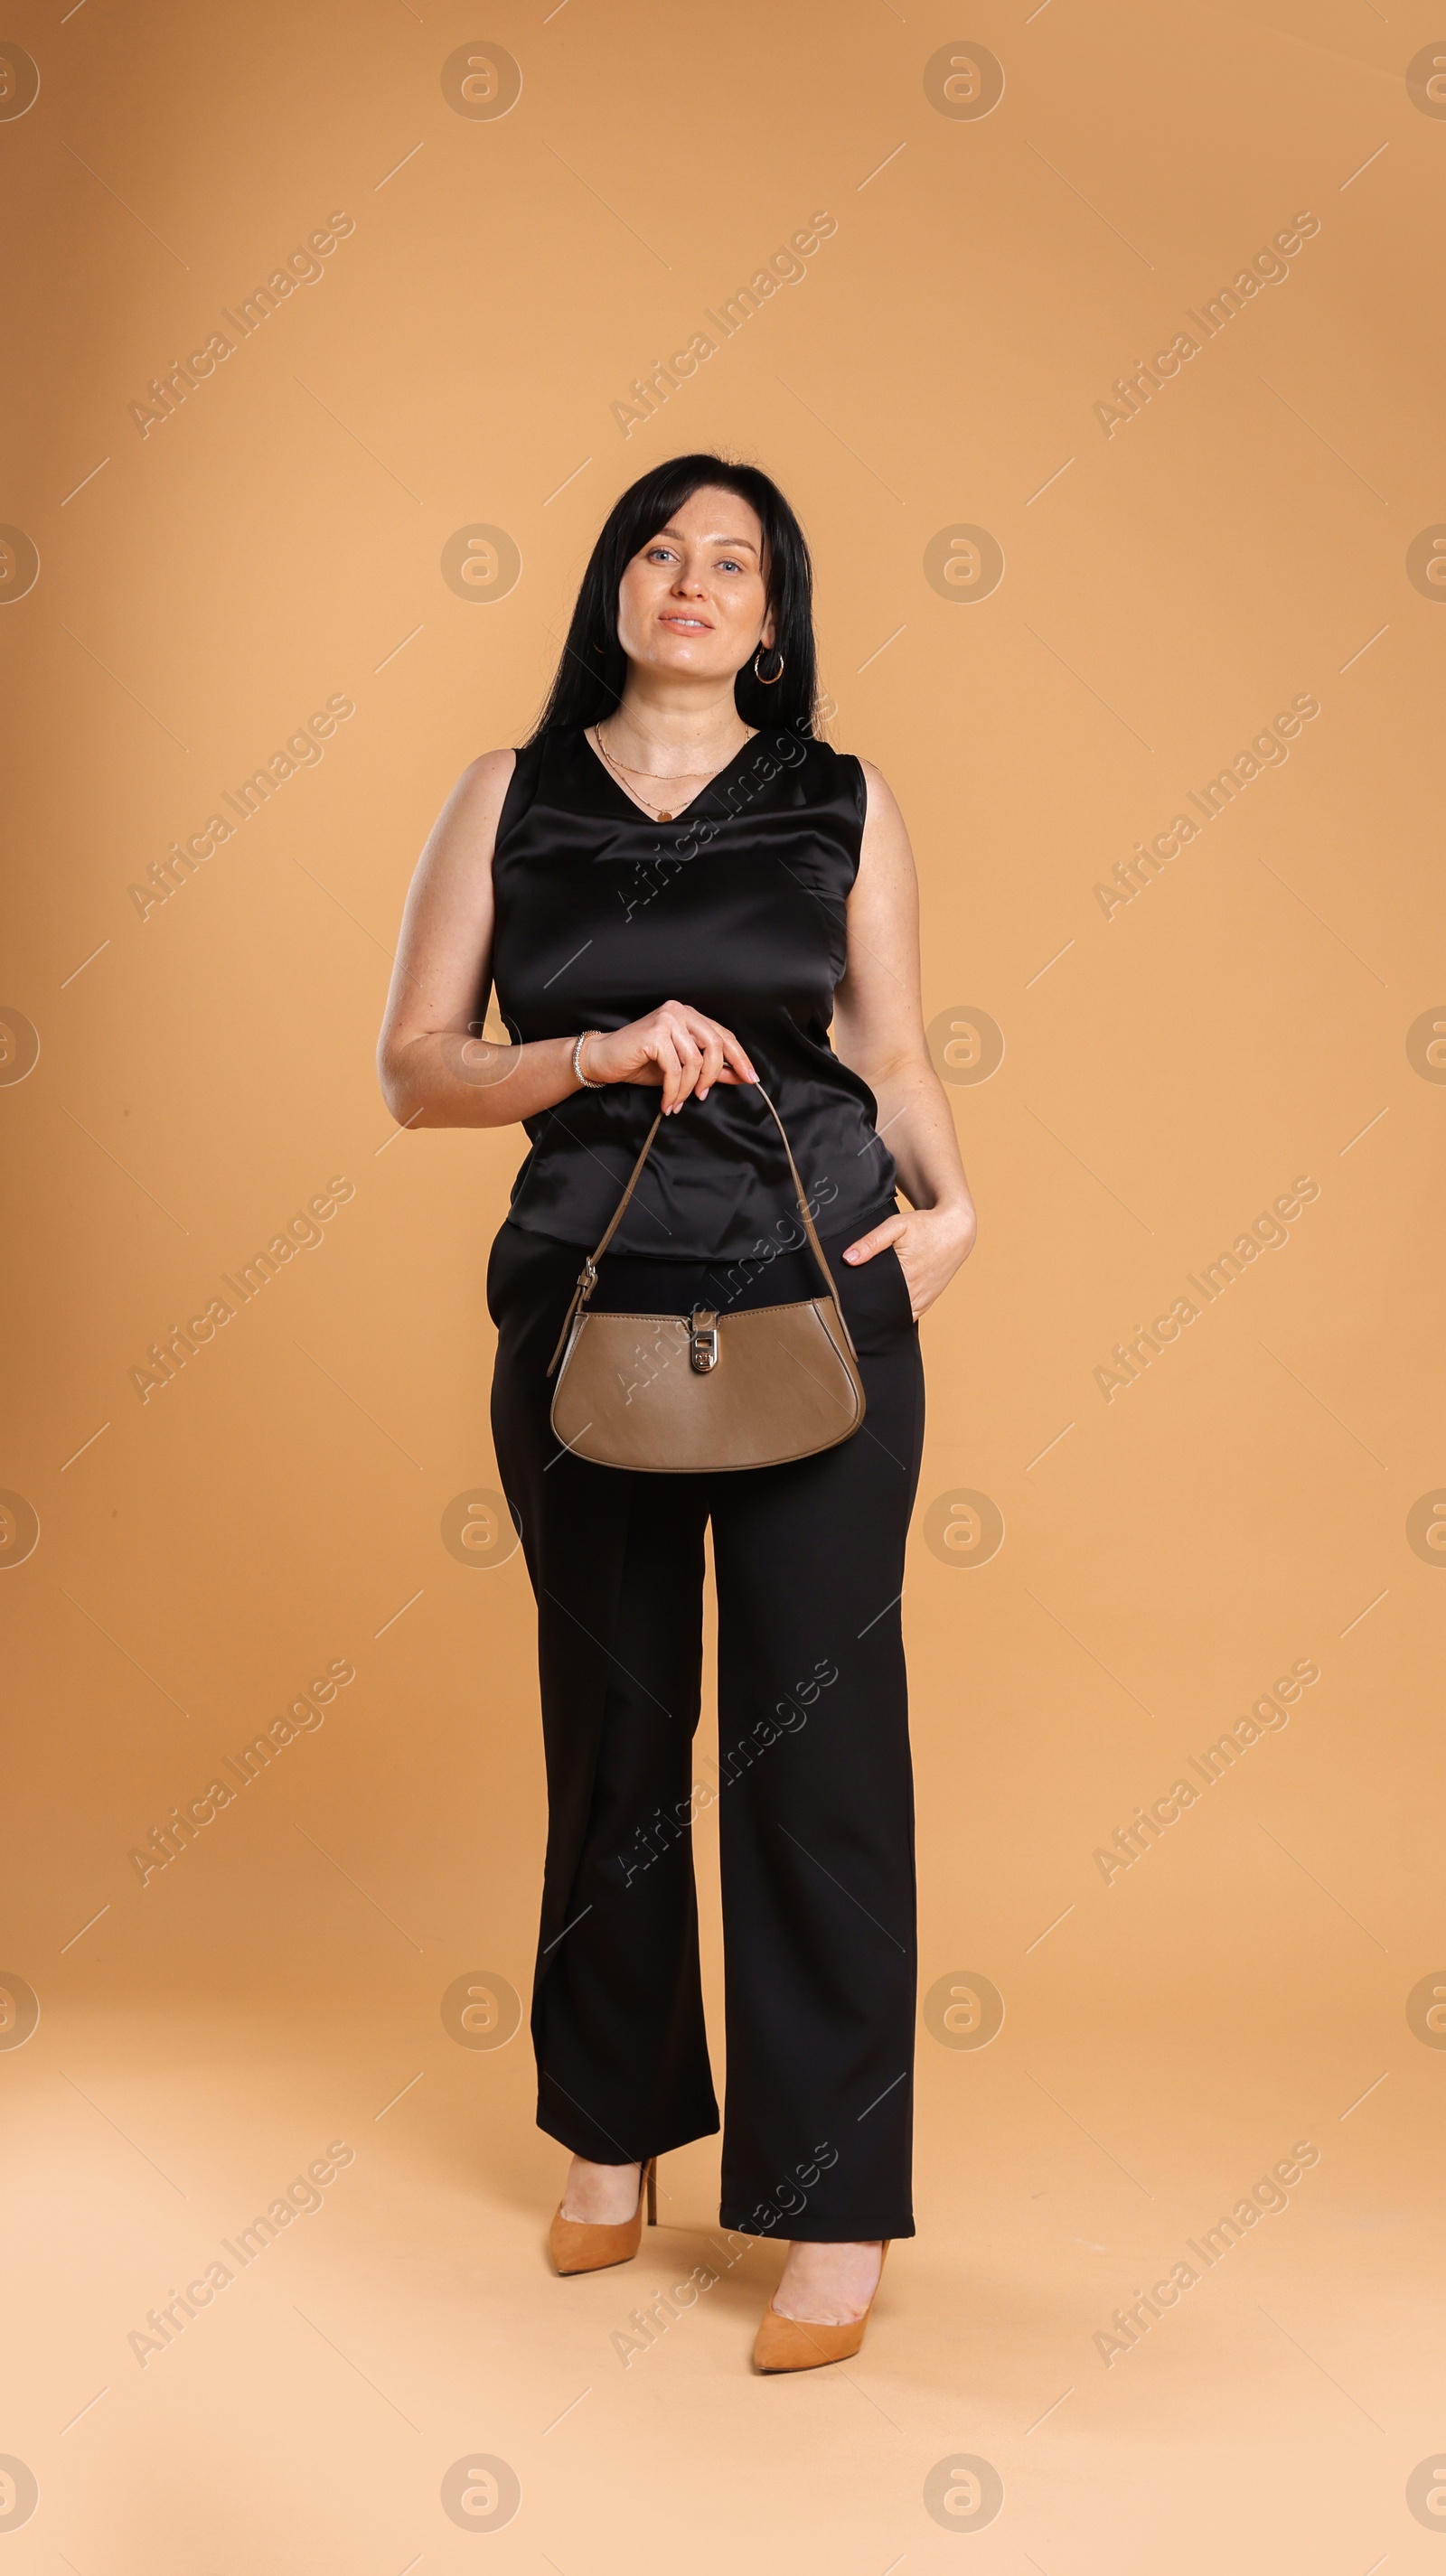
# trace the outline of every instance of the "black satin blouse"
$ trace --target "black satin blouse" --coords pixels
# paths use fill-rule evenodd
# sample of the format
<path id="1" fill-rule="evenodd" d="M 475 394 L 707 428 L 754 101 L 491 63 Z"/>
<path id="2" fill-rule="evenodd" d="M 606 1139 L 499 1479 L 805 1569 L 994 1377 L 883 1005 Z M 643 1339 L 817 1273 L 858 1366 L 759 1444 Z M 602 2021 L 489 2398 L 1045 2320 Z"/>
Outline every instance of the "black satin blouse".
<path id="1" fill-rule="evenodd" d="M 500 817 L 493 867 L 496 906 L 493 975 L 499 1007 L 514 1040 L 525 1042 L 623 1026 L 671 999 L 690 1004 L 737 1033 L 780 1112 L 821 1233 L 861 1232 L 895 1209 L 895 1164 L 876 1132 L 876 1101 L 866 1084 L 836 1058 L 828 1038 L 835 989 L 846 964 L 846 902 L 858 868 L 867 789 L 858 759 L 783 730 L 757 733 L 673 823 L 644 814 L 606 769 L 581 728 L 568 728 L 520 752 Z M 794 1195 L 775 1127 L 751 1086 L 723 1084 L 664 1123 L 615 1242 L 619 1254 L 694 1260 L 742 1258 L 799 1239 Z M 515 1182 L 509 1220 L 529 1230 L 590 1247 L 605 1229 L 659 1104 L 658 1088 L 628 1082 L 580 1092 L 524 1123 L 532 1148 Z"/>

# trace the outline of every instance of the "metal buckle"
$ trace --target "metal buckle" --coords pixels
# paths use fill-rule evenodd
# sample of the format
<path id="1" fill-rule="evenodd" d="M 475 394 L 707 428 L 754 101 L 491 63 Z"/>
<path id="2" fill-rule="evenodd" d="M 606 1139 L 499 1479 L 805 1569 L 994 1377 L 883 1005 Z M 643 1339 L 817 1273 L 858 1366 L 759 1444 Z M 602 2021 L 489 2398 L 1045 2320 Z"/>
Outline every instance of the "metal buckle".
<path id="1" fill-rule="evenodd" d="M 718 1365 L 719 1351 L 716 1314 L 708 1310 L 693 1310 L 690 1331 L 690 1363 L 693 1370 L 701 1374 L 709 1373 Z"/>

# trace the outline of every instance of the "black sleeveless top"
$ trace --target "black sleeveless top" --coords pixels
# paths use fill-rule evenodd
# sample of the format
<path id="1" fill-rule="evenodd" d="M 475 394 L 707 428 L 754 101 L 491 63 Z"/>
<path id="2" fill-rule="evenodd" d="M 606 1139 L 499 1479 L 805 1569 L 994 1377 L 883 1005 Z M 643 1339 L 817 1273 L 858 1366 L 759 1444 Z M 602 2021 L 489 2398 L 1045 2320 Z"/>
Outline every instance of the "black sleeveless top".
<path id="1" fill-rule="evenodd" d="M 645 815 L 604 767 L 581 728 L 565 728 L 519 752 L 499 822 L 493 867 L 496 906 L 492 969 L 499 1008 L 516 1042 L 619 1028 L 672 999 L 695 1007 L 735 1031 L 779 1110 L 821 1232 L 861 1231 L 895 1210 L 895 1164 L 876 1132 L 876 1101 L 865 1083 L 837 1059 L 828 1040 L 835 987 L 846 965 L 846 902 L 859 862 L 867 789 L 858 759 L 784 730 L 757 733 L 673 823 Z M 751 1085 L 722 1085 L 665 1122 L 615 1241 L 619 1253 L 677 1259 L 739 1258 L 797 1236 L 796 1202 L 775 1126 Z M 579 1092 L 524 1123 L 532 1148 L 515 1182 L 509 1220 L 529 1230 L 591 1247 L 604 1232 L 660 1102 L 657 1088 L 626 1082 Z"/>

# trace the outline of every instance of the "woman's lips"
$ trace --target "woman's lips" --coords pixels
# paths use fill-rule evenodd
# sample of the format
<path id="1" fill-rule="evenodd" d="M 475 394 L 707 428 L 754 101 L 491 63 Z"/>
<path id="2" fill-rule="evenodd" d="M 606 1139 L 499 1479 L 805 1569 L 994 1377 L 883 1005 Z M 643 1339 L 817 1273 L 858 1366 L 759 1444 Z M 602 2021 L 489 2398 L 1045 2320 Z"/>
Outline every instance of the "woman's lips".
<path id="1" fill-rule="evenodd" d="M 692 632 L 711 631 L 711 621 L 678 613 L 669 614 L 665 613 L 659 621 L 683 631 Z"/>

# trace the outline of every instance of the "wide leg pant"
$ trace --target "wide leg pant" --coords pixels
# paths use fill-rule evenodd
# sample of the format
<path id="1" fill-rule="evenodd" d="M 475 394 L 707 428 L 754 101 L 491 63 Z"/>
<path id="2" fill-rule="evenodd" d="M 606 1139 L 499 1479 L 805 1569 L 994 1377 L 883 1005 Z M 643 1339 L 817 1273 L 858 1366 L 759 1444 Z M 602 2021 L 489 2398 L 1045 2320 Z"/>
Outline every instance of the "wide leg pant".
<path id="1" fill-rule="evenodd" d="M 631 2162 L 715 2131 L 719 2124 L 704 2027 L 691 1841 L 692 1818 L 716 1804 L 721 1848 L 727 2055 L 721 2224 L 745 2232 L 827 2242 L 909 2235 L 915 1963 L 913 1809 L 900 1612 L 906 1530 L 917 1483 L 923 1414 L 922 1370 L 905 1280 L 892 1250 L 853 1270 L 835 1257 L 852 1235 L 824 1239 L 859 1355 L 868 1413 L 848 1442 L 782 1467 L 715 1474 L 639 1474 L 579 1461 L 551 1433 L 546 1368 L 582 1257 L 578 1247 L 504 1223 L 492 1248 L 487 1298 L 499 1335 L 492 1404 L 496 1453 L 537 1599 L 549 1831 L 532 2021 L 542 2129 L 590 2161 Z M 607 1257 L 596 1303 L 622 1311 L 685 1312 L 692 1302 L 721 1304 L 714 1271 Z M 711 1519 L 719 1603 L 719 1763 L 697 1766 L 705 1528 Z M 818 1293 L 803 1253 L 783 1259 L 736 1306 Z"/>

